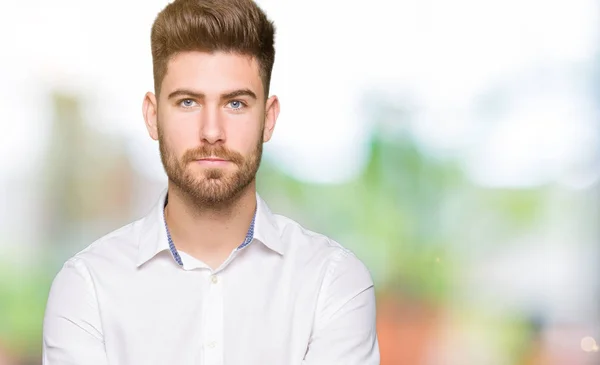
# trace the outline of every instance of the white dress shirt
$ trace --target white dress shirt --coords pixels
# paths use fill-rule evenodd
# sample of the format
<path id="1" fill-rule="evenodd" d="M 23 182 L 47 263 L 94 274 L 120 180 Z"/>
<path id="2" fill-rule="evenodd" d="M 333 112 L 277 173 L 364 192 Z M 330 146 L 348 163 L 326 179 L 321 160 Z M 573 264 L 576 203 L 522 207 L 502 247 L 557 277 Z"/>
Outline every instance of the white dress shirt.
<path id="1" fill-rule="evenodd" d="M 177 263 L 170 249 L 164 222 L 165 190 L 149 215 L 101 238 L 67 261 L 53 281 L 45 313 L 43 335 L 43 363 L 47 365 L 373 365 L 380 364 L 375 322 L 375 299 L 372 279 L 364 264 L 349 251 L 327 237 L 307 230 L 292 220 L 272 213 L 259 195 L 251 243 L 233 251 L 227 260 L 215 270 L 182 251 L 178 251 L 183 265 Z"/>

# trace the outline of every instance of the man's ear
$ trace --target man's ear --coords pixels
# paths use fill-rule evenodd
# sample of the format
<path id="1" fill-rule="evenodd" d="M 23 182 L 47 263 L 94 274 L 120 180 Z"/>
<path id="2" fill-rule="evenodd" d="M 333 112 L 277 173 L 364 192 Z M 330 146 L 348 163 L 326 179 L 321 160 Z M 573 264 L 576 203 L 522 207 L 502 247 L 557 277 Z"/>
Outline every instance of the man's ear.
<path id="1" fill-rule="evenodd" d="M 143 115 L 145 122 L 146 127 L 151 138 L 158 141 L 158 128 L 157 124 L 158 120 L 157 116 L 158 110 L 157 100 L 155 95 L 151 92 L 147 92 L 144 98 L 142 108 Z"/>
<path id="2" fill-rule="evenodd" d="M 280 106 L 279 101 L 277 96 L 273 95 L 267 99 L 266 103 L 265 114 L 265 126 L 263 134 L 263 141 L 267 142 L 271 139 L 275 126 L 280 110 Z"/>

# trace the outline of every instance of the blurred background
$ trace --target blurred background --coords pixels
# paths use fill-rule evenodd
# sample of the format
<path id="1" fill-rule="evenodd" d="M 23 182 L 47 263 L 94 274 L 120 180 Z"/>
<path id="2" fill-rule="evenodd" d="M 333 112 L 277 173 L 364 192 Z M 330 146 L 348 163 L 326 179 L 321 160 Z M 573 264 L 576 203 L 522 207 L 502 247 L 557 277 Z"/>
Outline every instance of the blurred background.
<path id="1" fill-rule="evenodd" d="M 368 265 L 376 284 L 382 365 L 505 365 L 600 364 L 596 341 L 600 341 L 600 4 L 593 0 L 353 0 L 262 0 L 258 2 L 275 22 L 278 29 L 272 92 L 280 97 L 282 110 L 273 140 L 267 144 L 259 178 L 259 191 L 275 212 L 290 216 L 312 230 L 325 233 L 355 252 Z M 0 14 L 0 365 L 38 364 L 41 360 L 41 325 L 50 284 L 64 261 L 99 237 L 145 214 L 167 183 L 156 144 L 146 134 L 141 112 L 142 95 L 152 88 L 149 28 L 167 0 L 63 0 L 1 1 Z"/>

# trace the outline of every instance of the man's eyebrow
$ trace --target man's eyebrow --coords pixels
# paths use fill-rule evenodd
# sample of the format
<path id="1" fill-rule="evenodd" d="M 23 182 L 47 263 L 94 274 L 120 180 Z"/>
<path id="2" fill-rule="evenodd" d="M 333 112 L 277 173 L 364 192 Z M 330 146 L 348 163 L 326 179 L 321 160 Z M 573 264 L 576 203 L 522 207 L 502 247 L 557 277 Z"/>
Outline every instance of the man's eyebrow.
<path id="1" fill-rule="evenodd" d="M 254 99 L 258 99 L 255 93 L 249 89 L 239 89 L 221 95 L 221 99 L 223 100 L 235 98 L 241 96 L 248 96 Z"/>
<path id="2" fill-rule="evenodd" d="M 171 99 L 175 97 L 182 96 L 189 96 L 197 99 L 201 99 L 205 97 L 206 96 L 202 93 L 197 92 L 187 89 L 178 89 L 168 94 L 168 99 Z"/>

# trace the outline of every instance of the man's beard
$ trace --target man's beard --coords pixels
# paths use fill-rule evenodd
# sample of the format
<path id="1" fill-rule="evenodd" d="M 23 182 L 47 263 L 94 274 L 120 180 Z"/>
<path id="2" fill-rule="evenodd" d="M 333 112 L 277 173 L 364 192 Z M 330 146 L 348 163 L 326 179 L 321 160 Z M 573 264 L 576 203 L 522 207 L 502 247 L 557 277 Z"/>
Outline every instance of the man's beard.
<path id="1" fill-rule="evenodd" d="M 186 195 L 198 206 L 210 208 L 222 208 L 233 202 L 255 178 L 261 161 L 263 142 L 263 134 L 262 129 L 255 149 L 251 154 L 245 157 L 239 153 L 228 149 L 222 145 L 203 145 L 197 148 L 186 151 L 182 157 L 178 158 L 168 146 L 159 127 L 159 145 L 162 162 L 169 180 L 182 192 Z M 235 171 L 229 173 L 228 168 L 207 168 L 201 173 L 194 175 L 188 165 L 199 159 L 207 157 L 213 157 L 226 160 L 236 165 Z"/>

